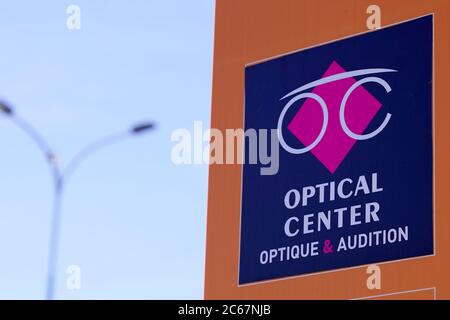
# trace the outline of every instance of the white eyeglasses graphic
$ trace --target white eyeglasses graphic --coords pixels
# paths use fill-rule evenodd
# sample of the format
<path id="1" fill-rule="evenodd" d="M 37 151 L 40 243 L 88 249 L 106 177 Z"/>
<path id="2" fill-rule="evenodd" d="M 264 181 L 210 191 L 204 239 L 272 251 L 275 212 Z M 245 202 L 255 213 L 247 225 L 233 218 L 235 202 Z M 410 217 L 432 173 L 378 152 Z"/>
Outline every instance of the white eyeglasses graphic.
<path id="1" fill-rule="evenodd" d="M 283 148 L 288 152 L 294 154 L 301 154 L 309 152 L 320 143 L 326 131 L 328 124 L 328 108 L 326 102 L 317 94 L 310 92 L 303 92 L 309 89 L 328 83 L 359 76 L 386 73 L 398 72 L 397 70 L 377 68 L 375 69 L 364 69 L 340 73 L 317 80 L 302 86 L 282 97 L 281 100 L 294 96 L 284 107 L 279 117 L 277 129 L 279 141 Z M 302 148 L 293 148 L 287 144 L 283 136 L 282 127 L 286 113 L 297 101 L 310 98 L 314 100 L 320 105 L 323 113 L 323 122 L 321 130 L 316 139 L 309 145 Z M 375 130 L 366 134 L 358 134 L 352 131 L 348 126 L 345 117 L 345 110 L 347 102 L 354 90 L 366 83 L 376 83 L 384 87 L 387 93 L 392 91 L 390 85 L 384 80 L 378 77 L 365 77 L 354 83 L 347 91 L 343 98 L 340 106 L 339 115 L 340 125 L 347 136 L 356 140 L 367 140 L 376 136 L 385 129 L 391 117 L 391 113 L 387 113 L 386 117 L 380 126 Z"/>

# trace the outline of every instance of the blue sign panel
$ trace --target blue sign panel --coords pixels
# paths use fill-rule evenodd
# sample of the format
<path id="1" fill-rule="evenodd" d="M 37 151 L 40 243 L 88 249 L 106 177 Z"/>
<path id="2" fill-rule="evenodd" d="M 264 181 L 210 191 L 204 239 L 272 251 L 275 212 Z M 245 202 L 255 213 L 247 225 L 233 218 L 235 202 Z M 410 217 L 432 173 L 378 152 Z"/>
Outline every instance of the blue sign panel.
<path id="1" fill-rule="evenodd" d="M 246 148 L 242 176 L 242 192 L 239 271 L 239 284 L 244 284 L 377 263 L 431 255 L 434 251 L 433 208 L 433 16 L 430 15 L 374 31 L 292 53 L 248 66 L 245 70 L 245 126 Z M 255 164 L 255 149 L 251 139 L 256 136 L 258 140 L 259 161 Z"/>

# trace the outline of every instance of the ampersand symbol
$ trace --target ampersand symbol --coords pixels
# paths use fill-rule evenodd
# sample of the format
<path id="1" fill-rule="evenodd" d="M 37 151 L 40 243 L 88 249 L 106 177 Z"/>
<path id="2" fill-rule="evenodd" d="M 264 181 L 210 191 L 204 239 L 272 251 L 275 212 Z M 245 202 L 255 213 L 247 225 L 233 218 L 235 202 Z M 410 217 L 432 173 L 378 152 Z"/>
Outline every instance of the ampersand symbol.
<path id="1" fill-rule="evenodd" d="M 331 245 L 331 241 L 329 240 L 325 240 L 324 243 L 323 252 L 326 254 L 333 253 L 333 245 Z"/>

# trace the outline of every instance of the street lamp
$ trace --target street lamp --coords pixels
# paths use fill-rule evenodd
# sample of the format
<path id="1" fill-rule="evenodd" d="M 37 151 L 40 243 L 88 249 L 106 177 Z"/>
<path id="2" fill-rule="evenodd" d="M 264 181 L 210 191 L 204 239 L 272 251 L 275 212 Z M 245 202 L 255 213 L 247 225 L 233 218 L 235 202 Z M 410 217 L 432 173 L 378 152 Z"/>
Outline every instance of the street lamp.
<path id="1" fill-rule="evenodd" d="M 82 161 L 91 154 L 102 148 L 127 138 L 149 132 L 155 128 L 155 124 L 151 122 L 140 123 L 127 130 L 107 135 L 102 138 L 95 141 L 79 151 L 72 159 L 64 169 L 60 167 L 57 156 L 49 146 L 43 137 L 32 125 L 16 114 L 11 106 L 5 103 L 0 101 L 0 111 L 29 136 L 35 143 L 43 154 L 50 169 L 54 189 L 53 208 L 49 249 L 46 294 L 46 299 L 51 300 L 54 298 L 55 282 L 59 249 L 62 208 L 62 203 L 65 187 L 70 176 Z"/>

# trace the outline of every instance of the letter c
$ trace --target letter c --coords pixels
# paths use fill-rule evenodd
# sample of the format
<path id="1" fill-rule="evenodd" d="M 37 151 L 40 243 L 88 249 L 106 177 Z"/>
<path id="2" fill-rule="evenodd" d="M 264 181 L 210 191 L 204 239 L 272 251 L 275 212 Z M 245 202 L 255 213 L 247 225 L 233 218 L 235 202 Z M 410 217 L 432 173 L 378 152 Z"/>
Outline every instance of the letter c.
<path id="1" fill-rule="evenodd" d="M 299 230 L 297 227 L 295 232 L 291 232 L 291 230 L 290 226 L 292 221 L 299 222 L 299 219 L 296 217 L 291 217 L 286 221 L 284 229 L 285 233 L 288 237 L 292 237 L 296 236 L 299 232 Z"/>
<path id="2" fill-rule="evenodd" d="M 349 88 L 344 97 L 341 104 L 340 111 L 340 123 L 342 128 L 347 135 L 352 138 L 356 140 L 367 140 L 372 138 L 379 134 L 386 126 L 391 118 L 391 114 L 388 112 L 383 122 L 377 129 L 370 133 L 362 135 L 354 133 L 347 125 L 345 118 L 345 108 L 348 100 L 353 91 L 363 84 L 372 82 L 377 83 L 384 87 L 387 93 L 391 92 L 392 90 L 388 83 L 384 80 L 380 78 L 376 77 L 366 77 L 356 82 Z"/>

